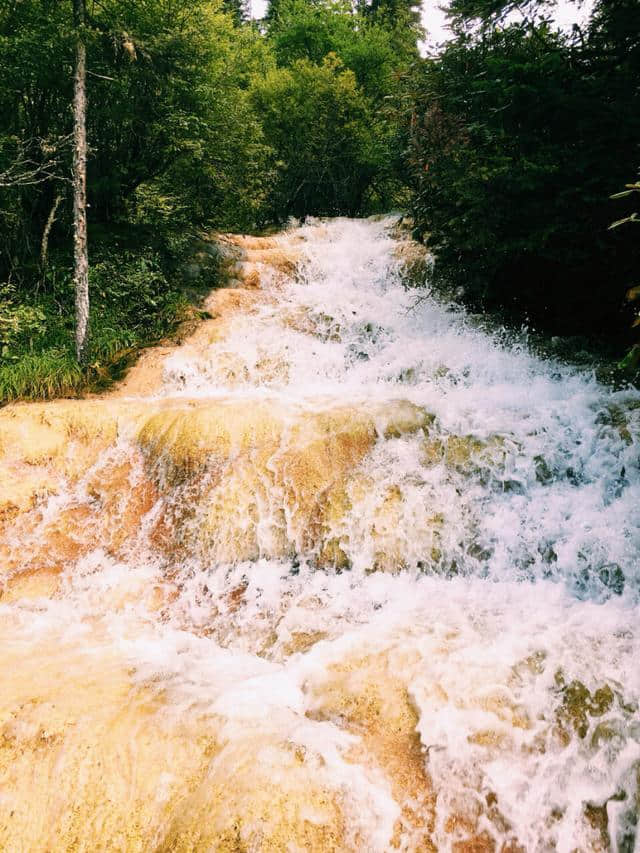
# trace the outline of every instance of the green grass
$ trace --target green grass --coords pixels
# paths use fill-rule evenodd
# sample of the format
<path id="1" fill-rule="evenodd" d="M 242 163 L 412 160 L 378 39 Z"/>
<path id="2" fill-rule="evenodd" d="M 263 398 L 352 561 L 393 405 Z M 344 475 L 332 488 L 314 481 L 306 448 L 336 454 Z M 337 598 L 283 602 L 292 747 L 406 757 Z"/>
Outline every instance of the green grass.
<path id="1" fill-rule="evenodd" d="M 68 263 L 55 269 L 38 295 L 33 296 L 34 288 L 0 288 L 0 405 L 17 400 L 44 400 L 59 397 L 75 397 L 88 392 L 104 390 L 133 362 L 140 350 L 172 335 L 184 321 L 198 317 L 194 303 L 216 283 L 216 270 L 210 270 L 206 281 L 187 284 L 181 278 L 175 258 L 170 258 L 147 245 L 133 249 L 112 244 L 95 253 L 90 275 L 91 308 L 90 317 L 89 354 L 86 367 L 77 364 L 74 354 L 73 290 Z"/>
<path id="2" fill-rule="evenodd" d="M 0 404 L 21 400 L 45 400 L 60 397 L 75 397 L 87 392 L 103 390 L 120 377 L 141 350 L 172 334 L 182 322 L 195 315 L 185 296 L 165 301 L 159 309 L 148 317 L 147 322 L 133 326 L 121 326 L 116 315 L 102 313 L 100 305 L 95 305 L 91 324 L 89 356 L 86 365 L 82 367 L 76 362 L 73 345 L 73 328 L 67 321 L 56 325 L 54 317 L 48 316 L 51 321 L 46 334 L 35 340 L 30 340 L 28 350 L 14 352 L 9 359 L 0 359 Z"/>
<path id="3" fill-rule="evenodd" d="M 74 395 L 86 387 L 88 377 L 69 352 L 52 349 L 37 353 L 27 353 L 14 362 L 0 366 L 0 401 L 6 402 L 15 400 L 26 399 L 32 400 Z"/>
<path id="4" fill-rule="evenodd" d="M 141 350 L 183 331 L 200 316 L 197 306 L 204 295 L 220 283 L 220 271 L 215 258 L 209 258 L 195 281 L 184 272 L 199 246 L 198 236 L 181 226 L 156 227 L 127 221 L 103 226 L 92 224 L 89 279 L 90 294 L 89 355 L 86 366 L 79 366 L 74 356 L 74 292 L 69 242 L 65 240 L 51 250 L 46 274 L 43 281 L 36 265 L 26 266 L 11 284 L 0 281 L 0 405 L 19 400 L 44 400 L 59 397 L 75 397 L 89 392 L 102 391 L 122 375 Z"/>
<path id="5" fill-rule="evenodd" d="M 20 400 L 45 400 L 60 397 L 75 397 L 87 392 L 103 390 L 122 375 L 124 371 L 135 359 L 140 350 L 155 343 L 164 336 L 171 334 L 185 317 L 185 304 L 174 303 L 170 312 L 154 317 L 147 330 L 136 328 L 119 328 L 94 322 L 87 365 L 82 367 L 76 361 L 72 343 L 72 330 L 66 335 L 67 339 L 62 346 L 50 346 L 40 350 L 20 353 L 10 361 L 0 362 L 0 404 Z"/>

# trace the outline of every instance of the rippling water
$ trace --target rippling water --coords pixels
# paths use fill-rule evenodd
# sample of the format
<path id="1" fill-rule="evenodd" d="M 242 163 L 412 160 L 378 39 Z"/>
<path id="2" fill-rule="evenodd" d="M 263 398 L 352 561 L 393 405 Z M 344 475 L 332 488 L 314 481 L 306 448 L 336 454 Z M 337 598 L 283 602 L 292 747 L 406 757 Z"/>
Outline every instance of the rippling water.
<path id="1" fill-rule="evenodd" d="M 535 357 L 525 346 L 475 328 L 465 315 L 406 283 L 425 260 L 389 219 L 313 221 L 270 239 L 228 238 L 218 244 L 238 287 L 214 292 L 207 303 L 212 316 L 178 349 L 148 355 L 117 394 L 98 400 L 7 407 L 0 415 L 0 629 L 5 664 L 0 673 L 0 850 L 459 851 L 640 850 L 640 640 L 638 628 L 640 577 L 640 393 L 611 391 L 582 370 Z"/>

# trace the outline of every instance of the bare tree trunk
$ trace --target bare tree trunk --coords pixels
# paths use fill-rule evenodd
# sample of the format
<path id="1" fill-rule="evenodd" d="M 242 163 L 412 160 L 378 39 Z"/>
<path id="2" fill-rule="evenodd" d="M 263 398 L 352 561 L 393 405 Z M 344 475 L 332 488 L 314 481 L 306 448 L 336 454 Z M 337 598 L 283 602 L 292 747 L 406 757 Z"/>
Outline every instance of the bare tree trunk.
<path id="1" fill-rule="evenodd" d="M 40 260 L 41 282 L 44 283 L 48 260 L 48 246 L 50 233 L 53 226 L 58 208 L 63 198 L 62 194 L 57 194 L 47 219 L 43 232 L 41 244 Z"/>
<path id="2" fill-rule="evenodd" d="M 76 327 L 75 339 L 77 360 L 82 364 L 86 361 L 88 353 L 88 330 L 89 308 L 87 225 L 86 202 L 86 169 L 87 153 L 86 130 L 86 48 L 84 32 L 85 16 L 85 0 L 73 0 L 74 24 L 76 28 L 76 62 L 74 80 L 74 99 L 73 104 L 74 130 L 73 186 L 74 194 L 74 272 Z"/>

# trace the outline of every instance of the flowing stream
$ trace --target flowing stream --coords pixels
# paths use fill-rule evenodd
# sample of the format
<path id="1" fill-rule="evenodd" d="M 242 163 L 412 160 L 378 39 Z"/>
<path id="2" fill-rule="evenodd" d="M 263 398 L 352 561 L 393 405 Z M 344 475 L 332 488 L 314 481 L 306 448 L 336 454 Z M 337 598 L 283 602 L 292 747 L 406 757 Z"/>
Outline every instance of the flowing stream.
<path id="1" fill-rule="evenodd" d="M 312 221 L 271 238 L 225 237 L 209 249 L 222 255 L 232 286 L 212 292 L 206 305 L 210 315 L 180 346 L 148 352 L 117 391 L 103 398 L 5 407 L 0 416 L 0 851 L 470 851 L 640 851 L 640 393 L 606 389 L 590 373 L 533 355 L 524 341 L 481 330 L 462 312 L 409 285 L 426 263 L 420 249 L 389 219 Z"/>

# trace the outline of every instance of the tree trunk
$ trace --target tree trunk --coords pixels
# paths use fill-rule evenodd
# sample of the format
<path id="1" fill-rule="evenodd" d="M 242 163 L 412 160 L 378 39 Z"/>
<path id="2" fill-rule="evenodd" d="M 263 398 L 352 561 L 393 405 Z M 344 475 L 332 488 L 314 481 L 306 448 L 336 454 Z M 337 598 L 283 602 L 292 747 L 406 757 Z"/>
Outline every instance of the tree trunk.
<path id="1" fill-rule="evenodd" d="M 85 0 L 73 0 L 73 12 L 76 31 L 76 62 L 74 80 L 74 99 L 73 104 L 74 126 L 73 187 L 74 195 L 74 274 L 76 325 L 75 339 L 77 360 L 81 363 L 86 362 L 88 351 L 88 329 L 89 307 L 87 223 L 86 202 L 86 171 L 87 153 L 86 130 L 86 48 L 84 32 L 85 16 Z"/>
<path id="2" fill-rule="evenodd" d="M 63 199 L 62 194 L 57 194 L 47 219 L 45 225 L 41 242 L 40 265 L 41 278 L 39 283 L 44 283 L 48 260 L 48 247 L 51 230 L 53 226 L 58 208 Z"/>

